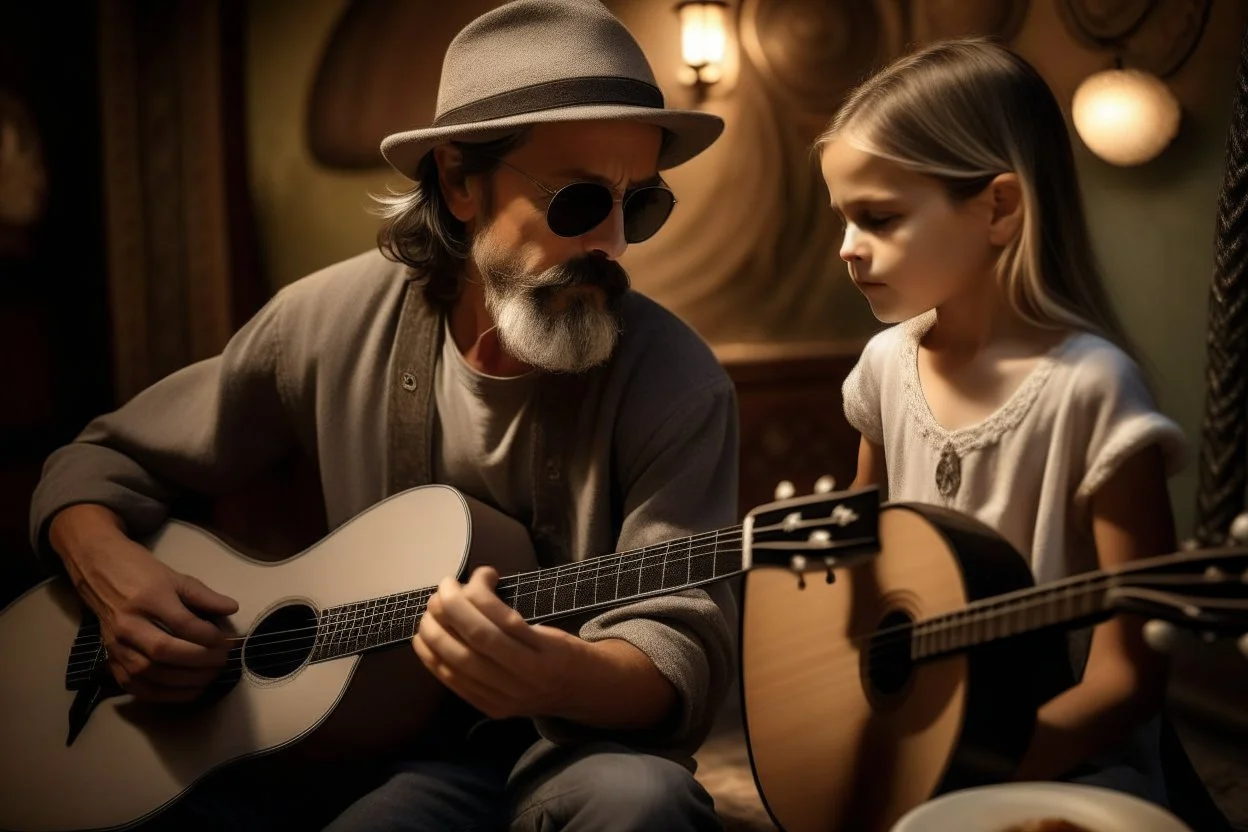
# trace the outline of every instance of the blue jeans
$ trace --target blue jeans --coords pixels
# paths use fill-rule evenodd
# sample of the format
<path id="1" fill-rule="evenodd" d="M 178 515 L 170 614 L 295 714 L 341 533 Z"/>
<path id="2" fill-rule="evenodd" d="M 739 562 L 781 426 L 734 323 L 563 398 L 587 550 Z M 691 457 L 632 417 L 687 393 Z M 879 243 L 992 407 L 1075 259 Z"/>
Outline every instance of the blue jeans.
<path id="1" fill-rule="evenodd" d="M 404 761 L 374 766 L 323 766 L 281 779 L 248 777 L 228 770 L 190 794 L 156 820 L 151 830 L 210 830 L 224 832 L 249 832 L 253 830 L 349 832 L 364 830 L 383 832 L 444 832 L 451 830 L 510 830 L 516 832 L 669 830 L 699 832 L 722 829 L 710 797 L 687 769 L 676 762 L 608 742 L 561 747 L 540 739 L 511 767 L 494 760 L 438 760 Z"/>

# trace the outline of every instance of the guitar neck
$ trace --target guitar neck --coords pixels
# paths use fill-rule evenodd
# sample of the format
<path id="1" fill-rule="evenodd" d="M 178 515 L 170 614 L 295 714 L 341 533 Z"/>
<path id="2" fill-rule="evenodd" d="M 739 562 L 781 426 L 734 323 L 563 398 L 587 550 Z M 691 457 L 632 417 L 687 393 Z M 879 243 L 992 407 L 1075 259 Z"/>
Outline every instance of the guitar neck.
<path id="1" fill-rule="evenodd" d="M 730 577 L 742 572 L 743 527 L 738 526 L 629 551 L 502 578 L 496 588 L 497 597 L 532 623 L 561 618 L 588 611 L 618 606 L 644 598 L 673 593 Z M 437 587 L 429 587 L 322 610 L 317 641 L 310 660 L 316 662 L 357 654 L 411 639 Z"/>

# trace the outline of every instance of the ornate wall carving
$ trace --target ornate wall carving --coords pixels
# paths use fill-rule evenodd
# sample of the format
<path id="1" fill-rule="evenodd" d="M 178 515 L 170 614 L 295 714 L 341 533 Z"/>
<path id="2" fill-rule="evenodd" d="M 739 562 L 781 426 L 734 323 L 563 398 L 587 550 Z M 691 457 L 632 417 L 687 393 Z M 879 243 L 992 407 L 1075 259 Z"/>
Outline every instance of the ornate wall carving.
<path id="1" fill-rule="evenodd" d="M 1197 46 L 1210 12 L 1211 0 L 1058 0 L 1057 7 L 1070 33 L 1087 46 L 1111 51 L 1127 66 L 1146 70 L 1163 77 L 1170 75 L 1183 63 Z"/>

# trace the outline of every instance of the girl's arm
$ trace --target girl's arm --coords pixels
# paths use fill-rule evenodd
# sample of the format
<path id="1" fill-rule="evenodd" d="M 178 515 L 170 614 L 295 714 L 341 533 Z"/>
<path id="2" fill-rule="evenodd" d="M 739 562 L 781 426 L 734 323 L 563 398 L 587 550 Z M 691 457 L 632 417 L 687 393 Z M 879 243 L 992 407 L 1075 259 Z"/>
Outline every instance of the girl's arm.
<path id="1" fill-rule="evenodd" d="M 1083 681 L 1047 703 L 1040 709 L 1032 742 L 1014 778 L 1018 780 L 1056 779 L 1080 763 L 1124 740 L 1129 732 L 1161 709 L 1164 701 L 1168 664 L 1166 658 L 1147 646 L 1142 636 L 1143 618 L 1119 615 L 1095 628 Z M 1092 497 L 1093 531 L 1100 565 L 1104 568 L 1175 551 L 1175 531 L 1160 448 L 1153 444 L 1126 460 Z"/>
<path id="2" fill-rule="evenodd" d="M 882 491 L 886 490 L 887 484 L 887 478 L 884 448 L 863 436 L 860 440 L 857 471 L 851 488 L 857 488 L 872 485 L 879 485 Z"/>

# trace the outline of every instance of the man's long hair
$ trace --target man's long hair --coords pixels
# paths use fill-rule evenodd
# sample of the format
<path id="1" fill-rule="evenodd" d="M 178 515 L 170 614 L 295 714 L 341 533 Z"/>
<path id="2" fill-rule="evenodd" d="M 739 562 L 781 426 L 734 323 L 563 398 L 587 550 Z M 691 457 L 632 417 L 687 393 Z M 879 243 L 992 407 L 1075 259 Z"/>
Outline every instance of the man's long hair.
<path id="1" fill-rule="evenodd" d="M 384 219 L 378 234 L 378 247 L 386 258 L 409 266 L 422 282 L 427 300 L 435 306 L 446 308 L 456 300 L 461 292 L 465 263 L 471 250 L 471 242 L 466 226 L 452 214 L 441 190 L 438 168 L 433 151 L 422 158 L 415 172 L 415 184 L 410 190 L 372 196 L 379 206 L 375 211 Z M 518 148 L 527 140 L 530 130 L 523 129 L 502 138 L 482 143 L 451 142 L 462 153 L 462 171 L 465 176 L 484 174 L 488 177 L 499 165 L 499 160 Z M 492 192 L 487 180 L 486 195 L 488 200 Z"/>

